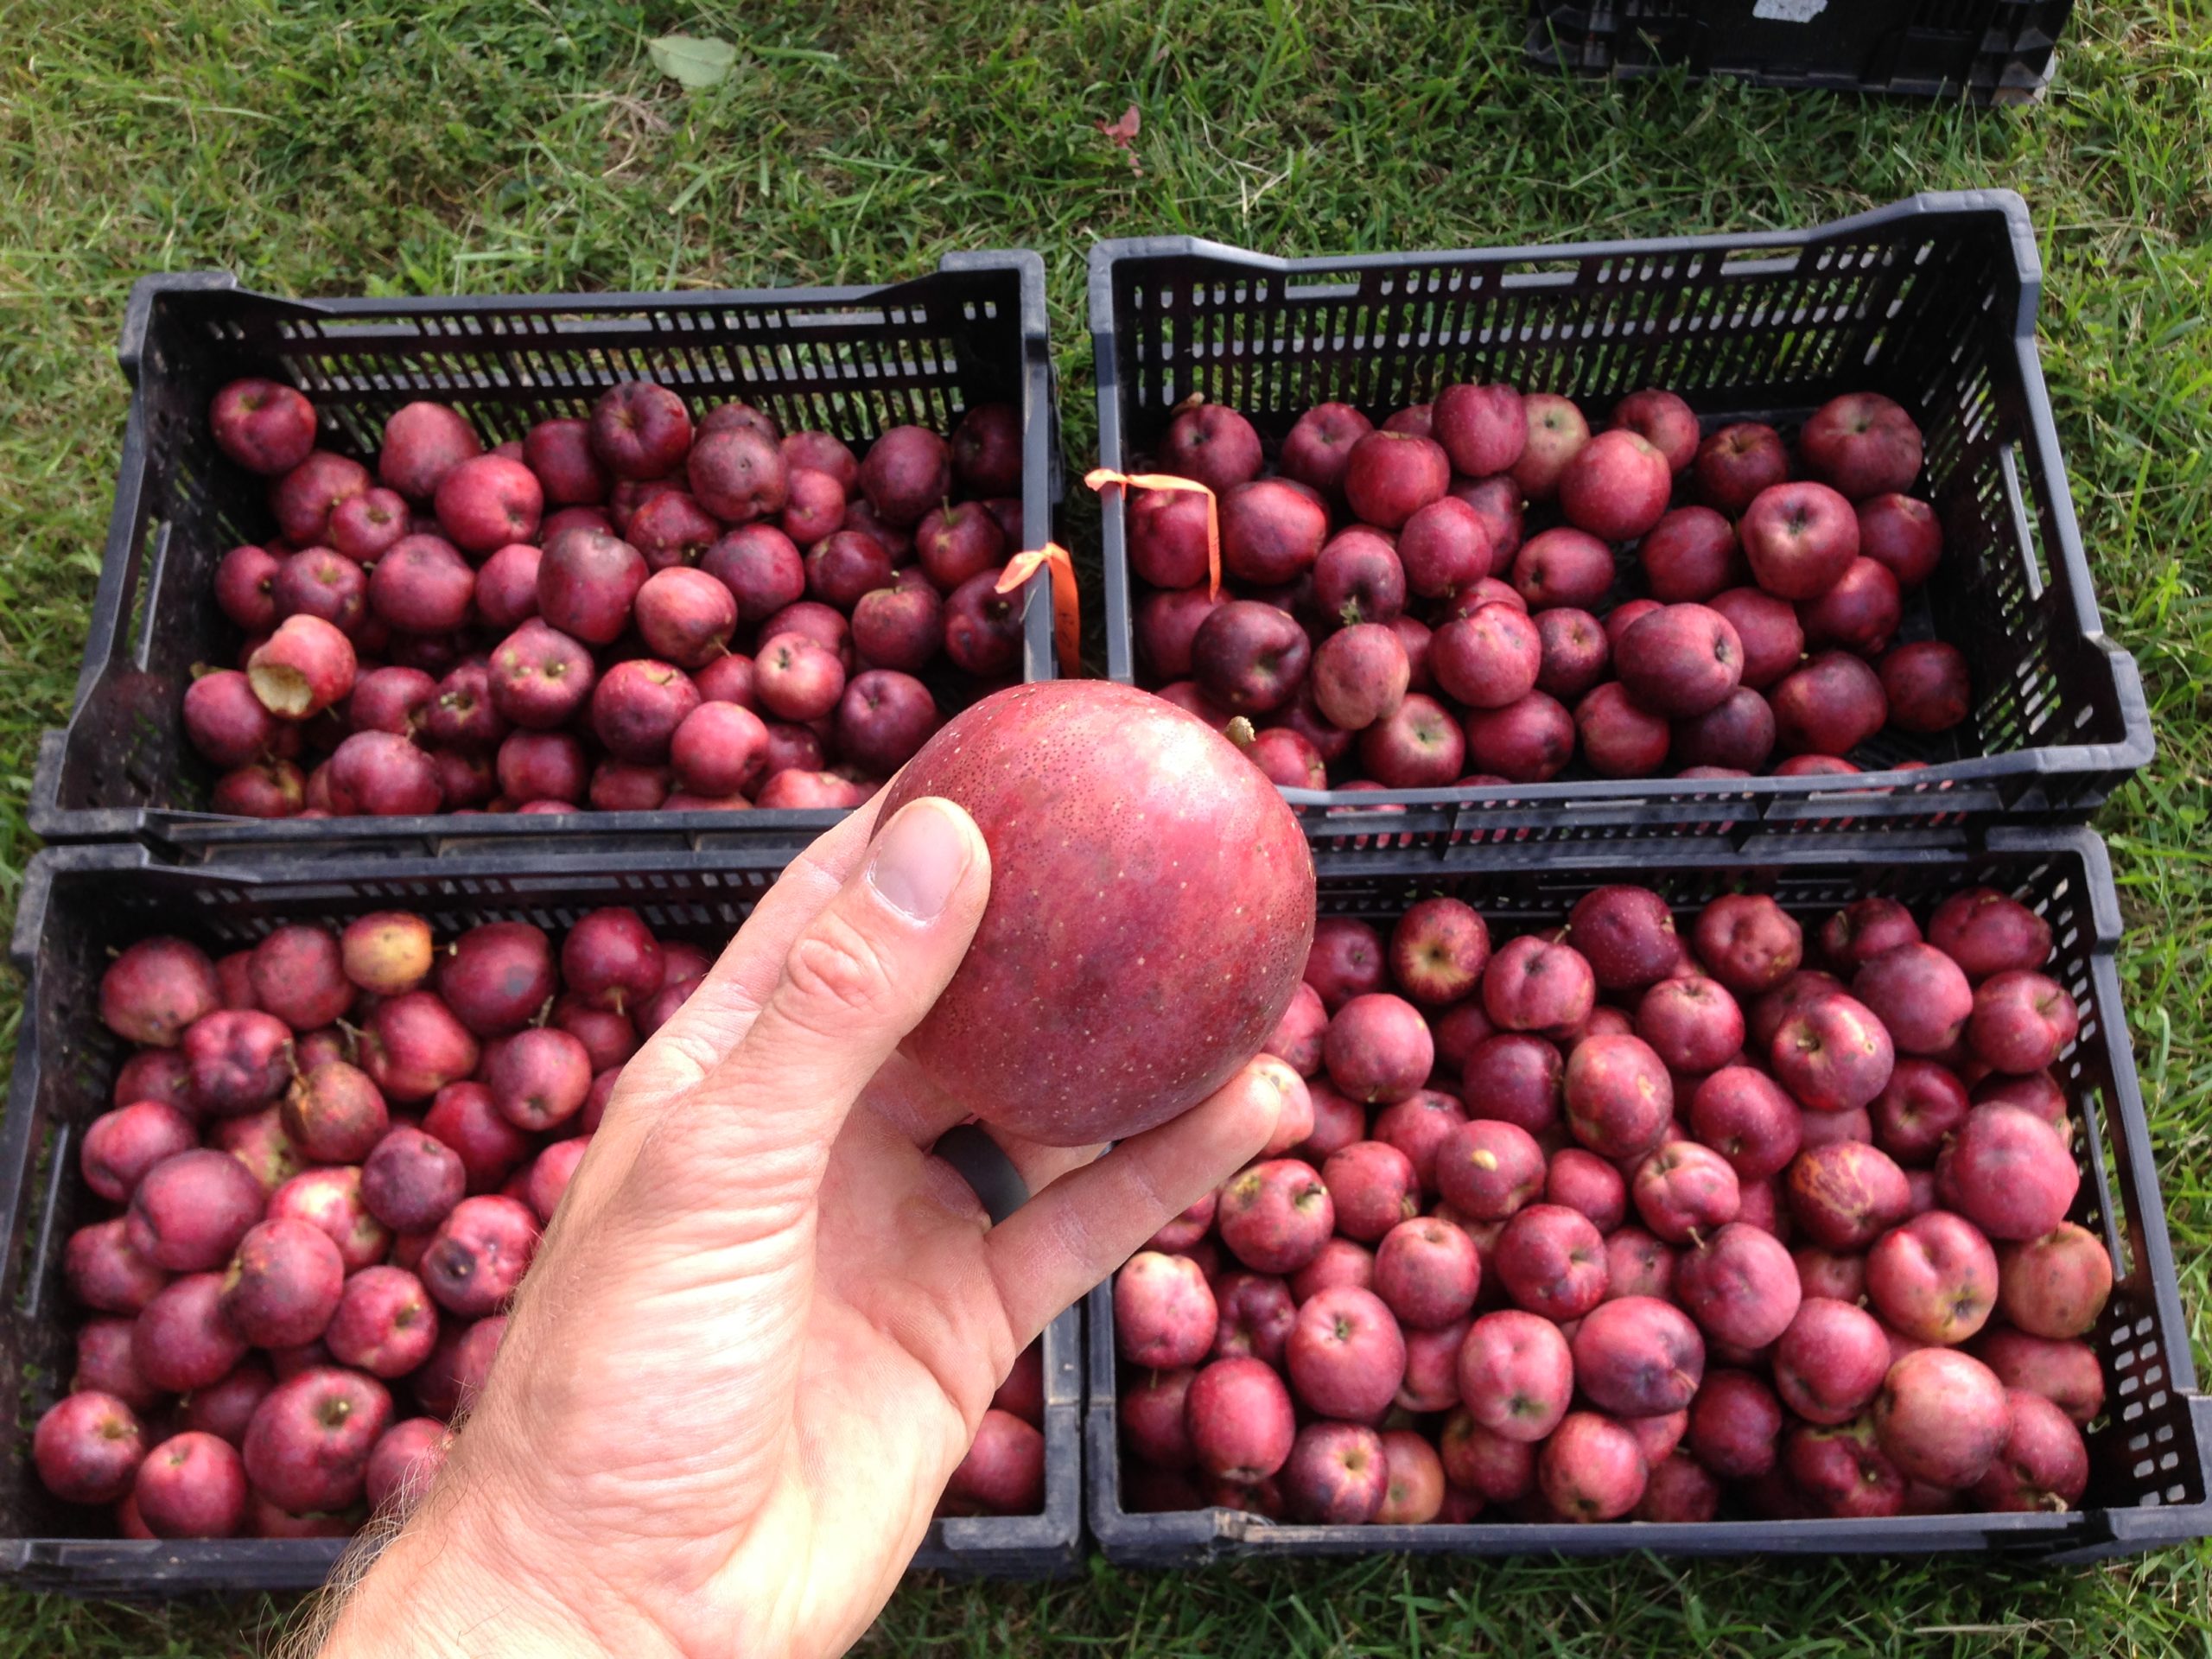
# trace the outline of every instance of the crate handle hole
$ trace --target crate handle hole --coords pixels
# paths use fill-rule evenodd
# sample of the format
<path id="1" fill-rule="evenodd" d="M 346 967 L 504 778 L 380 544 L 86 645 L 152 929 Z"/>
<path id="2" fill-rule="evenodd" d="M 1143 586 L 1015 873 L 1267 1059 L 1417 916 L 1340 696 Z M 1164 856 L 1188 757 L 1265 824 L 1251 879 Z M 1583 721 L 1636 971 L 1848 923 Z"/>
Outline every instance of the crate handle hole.
<path id="1" fill-rule="evenodd" d="M 1778 248 L 1764 247 L 1725 257 L 1718 275 L 1723 280 L 1740 280 L 1794 272 L 1800 267 L 1808 249 L 1802 245 Z"/>

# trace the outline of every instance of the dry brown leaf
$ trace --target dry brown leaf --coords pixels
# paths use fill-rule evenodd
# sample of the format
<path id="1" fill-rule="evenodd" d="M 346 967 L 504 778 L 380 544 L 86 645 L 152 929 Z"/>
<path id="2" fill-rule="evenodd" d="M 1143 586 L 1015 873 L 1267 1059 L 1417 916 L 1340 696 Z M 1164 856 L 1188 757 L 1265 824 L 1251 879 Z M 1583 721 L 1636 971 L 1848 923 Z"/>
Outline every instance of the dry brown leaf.
<path id="1" fill-rule="evenodd" d="M 1141 129 L 1141 115 L 1137 105 L 1132 103 L 1121 118 L 1112 122 L 1099 121 L 1094 124 L 1107 138 L 1127 156 L 1133 172 L 1141 175 L 1142 170 L 1135 152 L 1135 141 Z"/>

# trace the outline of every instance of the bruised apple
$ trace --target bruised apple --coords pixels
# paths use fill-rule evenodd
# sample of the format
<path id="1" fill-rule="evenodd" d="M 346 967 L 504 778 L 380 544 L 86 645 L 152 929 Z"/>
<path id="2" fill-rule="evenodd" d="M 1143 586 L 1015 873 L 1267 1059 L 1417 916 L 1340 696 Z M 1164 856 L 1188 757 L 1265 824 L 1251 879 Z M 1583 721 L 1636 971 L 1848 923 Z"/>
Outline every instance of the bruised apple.
<path id="1" fill-rule="evenodd" d="M 1272 784 L 1224 736 L 1174 705 L 1130 687 L 1091 680 L 1025 684 L 995 694 L 952 718 L 906 766 L 882 803 L 880 823 L 913 798 L 941 795 L 970 813 L 991 852 L 994 893 L 967 957 L 943 997 L 908 1039 L 908 1050 L 938 1084 L 987 1122 L 1051 1144 L 1076 1145 L 1131 1135 L 1176 1116 L 1221 1086 L 1274 1033 L 1301 979 L 1313 933 L 1314 871 L 1301 829 Z"/>

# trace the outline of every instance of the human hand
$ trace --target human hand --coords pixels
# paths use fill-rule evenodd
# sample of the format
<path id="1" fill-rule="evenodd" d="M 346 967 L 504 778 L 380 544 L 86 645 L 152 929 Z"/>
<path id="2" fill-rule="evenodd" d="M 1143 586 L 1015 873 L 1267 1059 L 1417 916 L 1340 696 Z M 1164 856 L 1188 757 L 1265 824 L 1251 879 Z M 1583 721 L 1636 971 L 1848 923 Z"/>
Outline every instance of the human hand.
<path id="1" fill-rule="evenodd" d="M 940 800 L 910 803 L 872 842 L 873 806 L 855 811 L 791 866 L 683 1007 L 629 1063 L 518 1297 L 499 1358 L 437 1483 L 341 1609 L 322 1650 L 328 1659 L 400 1654 L 811 1655 L 840 1652 L 865 1630 L 893 1588 L 1001 1378 L 1046 1324 L 1265 1143 L 1281 1102 L 1272 1085 L 1249 1070 L 1184 1117 L 1095 1155 L 995 1135 L 1035 1196 L 995 1227 L 962 1178 L 925 1149 L 967 1114 L 895 1051 L 950 981 L 977 925 L 991 882 L 987 847 L 966 813 Z"/>

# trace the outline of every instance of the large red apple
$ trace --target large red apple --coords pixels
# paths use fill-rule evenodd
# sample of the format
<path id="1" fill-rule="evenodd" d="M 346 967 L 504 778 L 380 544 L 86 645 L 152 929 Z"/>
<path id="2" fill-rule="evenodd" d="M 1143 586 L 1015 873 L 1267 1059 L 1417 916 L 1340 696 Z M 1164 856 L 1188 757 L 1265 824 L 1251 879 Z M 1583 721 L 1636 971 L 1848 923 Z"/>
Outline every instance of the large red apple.
<path id="1" fill-rule="evenodd" d="M 1224 736 L 1176 706 L 1133 688 L 1094 680 L 1027 684 L 995 693 L 954 717 L 909 762 L 886 795 L 880 822 L 920 796 L 947 798 L 972 815 L 992 854 L 992 897 L 968 957 L 938 1004 L 908 1039 L 907 1051 L 947 1091 L 987 1122 L 1051 1144 L 1078 1145 L 1128 1136 L 1174 1117 L 1219 1088 L 1274 1032 L 1301 978 L 1313 932 L 1316 879 L 1301 828 L 1271 783 Z"/>

